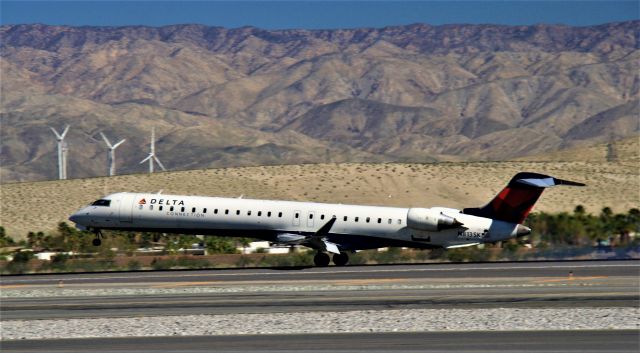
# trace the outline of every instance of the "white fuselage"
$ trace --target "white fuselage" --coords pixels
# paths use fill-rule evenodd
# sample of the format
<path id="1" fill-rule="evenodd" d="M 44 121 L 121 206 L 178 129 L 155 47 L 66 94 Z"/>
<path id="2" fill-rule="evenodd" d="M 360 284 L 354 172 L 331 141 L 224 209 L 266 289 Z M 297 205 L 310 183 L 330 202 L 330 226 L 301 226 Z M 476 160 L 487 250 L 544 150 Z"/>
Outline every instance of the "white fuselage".
<path id="1" fill-rule="evenodd" d="M 325 238 L 341 246 L 341 250 L 353 250 L 375 248 L 387 246 L 403 246 L 420 248 L 455 247 L 503 240 L 517 236 L 517 224 L 510 223 L 464 214 L 453 208 L 431 208 L 458 221 L 464 226 L 437 231 L 428 231 L 411 228 L 407 222 L 408 208 L 385 207 L 284 201 L 154 194 L 115 193 L 101 199 L 103 205 L 91 205 L 83 208 L 69 218 L 80 227 L 91 229 L 106 229 L 211 235 L 252 237 L 282 243 L 297 236 L 312 236 L 333 217 L 337 218 Z"/>

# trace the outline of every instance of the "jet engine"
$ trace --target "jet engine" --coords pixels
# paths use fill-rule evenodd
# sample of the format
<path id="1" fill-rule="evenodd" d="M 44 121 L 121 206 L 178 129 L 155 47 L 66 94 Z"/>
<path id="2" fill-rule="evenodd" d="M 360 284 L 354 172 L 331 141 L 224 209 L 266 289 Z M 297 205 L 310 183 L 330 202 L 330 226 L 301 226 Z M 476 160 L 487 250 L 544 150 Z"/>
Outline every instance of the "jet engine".
<path id="1" fill-rule="evenodd" d="M 409 228 L 426 231 L 440 231 L 446 229 L 457 228 L 464 225 L 454 218 L 446 215 L 438 210 L 423 208 L 410 208 L 407 215 L 407 224 Z"/>

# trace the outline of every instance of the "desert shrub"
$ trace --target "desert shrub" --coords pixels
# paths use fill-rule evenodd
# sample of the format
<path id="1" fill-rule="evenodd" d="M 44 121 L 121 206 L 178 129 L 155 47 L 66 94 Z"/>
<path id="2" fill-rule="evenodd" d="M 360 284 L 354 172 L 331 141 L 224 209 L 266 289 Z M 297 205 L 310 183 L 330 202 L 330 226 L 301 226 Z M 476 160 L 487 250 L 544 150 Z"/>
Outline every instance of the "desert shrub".
<path id="1" fill-rule="evenodd" d="M 236 267 L 244 268 L 245 267 L 251 267 L 256 266 L 256 263 L 253 261 L 247 256 L 243 256 L 245 255 L 239 257 L 235 264 Z"/>
<path id="2" fill-rule="evenodd" d="M 142 266 L 141 266 L 140 262 L 135 259 L 132 259 L 128 261 L 126 268 L 133 271 L 141 269 Z"/>
<path id="3" fill-rule="evenodd" d="M 33 257 L 33 253 L 24 251 L 20 252 L 14 254 L 12 261 L 8 263 L 6 268 L 7 272 L 14 274 L 19 274 L 27 272 L 29 268 L 29 262 Z"/>
<path id="4" fill-rule="evenodd" d="M 187 257 L 179 257 L 176 262 L 176 263 L 178 267 L 193 268 L 206 268 L 210 267 L 210 263 L 205 259 L 201 258 Z"/>
<path id="5" fill-rule="evenodd" d="M 68 254 L 64 254 L 60 253 L 62 254 L 57 254 L 52 257 L 48 267 L 52 270 L 62 272 L 67 270 L 67 262 L 69 258 Z"/>
<path id="6" fill-rule="evenodd" d="M 155 270 L 159 270 L 170 269 L 175 266 L 176 266 L 176 262 L 175 259 L 171 258 L 164 259 L 154 258 L 151 263 L 151 267 Z"/>

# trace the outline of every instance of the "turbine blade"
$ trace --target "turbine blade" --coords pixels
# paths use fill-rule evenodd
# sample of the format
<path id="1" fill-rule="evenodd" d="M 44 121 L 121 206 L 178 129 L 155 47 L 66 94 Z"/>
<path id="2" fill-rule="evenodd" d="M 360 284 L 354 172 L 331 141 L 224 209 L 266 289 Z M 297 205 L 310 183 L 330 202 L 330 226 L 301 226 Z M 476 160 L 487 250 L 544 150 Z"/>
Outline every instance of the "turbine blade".
<path id="1" fill-rule="evenodd" d="M 50 127 L 51 131 L 56 135 L 57 139 L 59 139 L 59 140 L 63 138 L 53 127 Z"/>
<path id="2" fill-rule="evenodd" d="M 164 172 L 165 170 L 166 172 L 166 169 L 157 157 L 154 155 L 153 157 L 154 159 Z"/>
<path id="3" fill-rule="evenodd" d="M 114 148 L 109 141 L 105 135 L 101 132 L 100 133 L 100 134 L 105 142 L 109 148 Z"/>
<path id="4" fill-rule="evenodd" d="M 68 124 L 61 135 L 62 140 L 63 139 L 67 133 L 70 127 Z"/>
<path id="5" fill-rule="evenodd" d="M 149 160 L 149 159 L 154 157 L 154 156 L 150 154 L 149 156 L 148 156 L 139 163 L 141 164 Z"/>
<path id="6" fill-rule="evenodd" d="M 120 141 L 111 147 L 113 149 L 115 149 L 120 145 L 126 141 L 126 139 L 124 139 Z"/>

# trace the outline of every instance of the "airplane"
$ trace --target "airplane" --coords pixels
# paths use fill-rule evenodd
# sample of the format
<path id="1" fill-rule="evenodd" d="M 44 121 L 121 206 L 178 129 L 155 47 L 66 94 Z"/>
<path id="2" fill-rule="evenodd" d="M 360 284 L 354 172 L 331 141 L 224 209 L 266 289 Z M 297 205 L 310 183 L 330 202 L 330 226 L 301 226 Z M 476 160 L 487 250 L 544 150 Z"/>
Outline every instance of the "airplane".
<path id="1" fill-rule="evenodd" d="M 505 188 L 484 207 L 457 209 L 442 207 L 420 208 L 406 208 L 284 201 L 121 192 L 108 195 L 79 210 L 69 218 L 80 229 L 95 232 L 94 246 L 101 245 L 101 230 L 114 230 L 247 237 L 265 240 L 278 245 L 301 245 L 316 250 L 314 265 L 321 267 L 329 266 L 331 259 L 336 266 L 345 266 L 349 260 L 349 252 L 386 247 L 405 247 L 427 249 L 441 248 L 448 249 L 492 243 L 530 234 L 532 230 L 522 224 L 545 188 L 559 185 L 582 186 L 586 184 L 559 179 L 538 173 L 520 172 L 513 177 Z"/>

